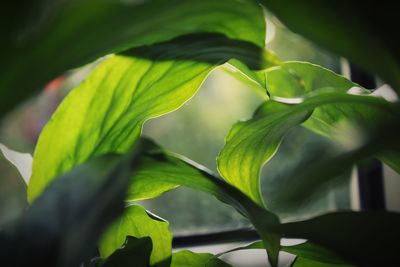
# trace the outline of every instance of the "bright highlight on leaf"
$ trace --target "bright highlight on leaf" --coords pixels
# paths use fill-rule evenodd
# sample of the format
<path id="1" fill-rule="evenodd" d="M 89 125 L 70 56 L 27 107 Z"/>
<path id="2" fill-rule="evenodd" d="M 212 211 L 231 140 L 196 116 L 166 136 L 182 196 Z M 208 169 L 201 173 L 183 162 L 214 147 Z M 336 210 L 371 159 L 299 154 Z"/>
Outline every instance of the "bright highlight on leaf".
<path id="1" fill-rule="evenodd" d="M 76 88 L 66 97 L 42 132 L 34 153 L 33 172 L 31 182 L 28 188 L 28 197 L 31 202 L 54 177 L 95 156 L 111 152 L 124 153 L 140 135 L 142 126 L 147 119 L 159 116 L 177 109 L 194 95 L 210 71 L 216 66 L 223 63 L 232 58 L 237 58 L 254 68 L 259 68 L 268 63 L 263 61 L 261 49 L 247 42 L 232 40 L 222 36 L 205 34 L 185 36 L 172 41 L 151 46 L 138 48 L 127 52 L 122 55 L 114 55 L 107 59 L 96 68 L 83 83 Z"/>

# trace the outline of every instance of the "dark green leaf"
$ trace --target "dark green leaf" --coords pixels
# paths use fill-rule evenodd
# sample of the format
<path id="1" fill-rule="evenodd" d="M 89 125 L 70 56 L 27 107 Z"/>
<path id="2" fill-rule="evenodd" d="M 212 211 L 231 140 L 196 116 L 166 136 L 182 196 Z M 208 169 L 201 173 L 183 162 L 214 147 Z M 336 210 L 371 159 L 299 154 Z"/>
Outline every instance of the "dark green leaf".
<path id="1" fill-rule="evenodd" d="M 289 246 L 282 246 L 281 250 L 295 255 L 299 257 L 304 259 L 313 260 L 325 263 L 334 264 L 344 264 L 348 262 L 346 261 L 336 254 L 325 248 L 319 245 L 310 242 L 306 242 L 297 245 Z M 262 241 L 257 241 L 248 245 L 236 248 L 217 254 L 216 257 L 219 257 L 227 253 L 243 250 L 254 249 L 264 249 L 264 245 L 263 245 Z"/>
<path id="2" fill-rule="evenodd" d="M 76 168 L 58 179 L 48 187 L 27 212 L 10 231 L 7 238 L 9 245 L 1 249 L 1 257 L 4 262 L 8 262 L 13 266 L 49 266 L 76 267 L 90 256 L 91 252 L 95 250 L 97 240 L 102 232 L 110 222 L 122 213 L 125 194 L 129 178 L 130 168 L 135 166 L 136 159 L 132 162 L 132 157 L 107 155 L 92 160 L 87 163 Z"/>
<path id="3" fill-rule="evenodd" d="M 199 1 L 189 0 L 135 0 L 131 1 L 119 0 L 72 0 L 68 1 L 58 0 L 42 0 L 33 2 L 25 1 L 17 3 L 9 0 L 2 6 L 0 27 L 2 34 L 2 41 L 0 45 L 2 62 L 0 69 L 0 92 L 1 98 L 0 117 L 33 92 L 66 70 L 85 64 L 107 54 L 120 52 L 132 47 L 147 45 L 169 40 L 184 34 L 208 32 L 222 34 L 230 38 L 249 42 L 264 48 L 265 26 L 262 10 L 256 1 L 222 0 L 217 1 L 209 0 Z"/>
<path id="4" fill-rule="evenodd" d="M 314 182 L 311 176 L 303 176 L 301 181 L 299 181 L 298 172 L 308 169 L 325 156 L 340 148 L 340 145 L 301 126 L 297 126 L 290 130 L 285 136 L 277 152 L 271 160 L 263 167 L 261 177 L 261 187 L 267 208 L 275 213 L 284 221 L 290 221 L 309 218 L 330 211 L 345 209 L 349 209 L 351 205 L 350 192 L 350 171 L 346 171 L 342 174 L 327 181 L 319 182 Z M 301 186 L 301 193 L 299 197 L 299 190 L 290 190 L 296 184 Z"/>
<path id="5" fill-rule="evenodd" d="M 150 260 L 150 255 L 152 251 L 152 241 L 150 237 L 136 238 L 131 236 L 127 236 L 124 244 L 122 248 L 118 249 L 111 254 L 104 263 L 103 267 L 125 267 L 134 265 L 136 267 L 148 267 L 150 263 L 149 258 Z"/>
<path id="6" fill-rule="evenodd" d="M 137 205 L 132 205 L 125 208 L 123 215 L 110 226 L 104 234 L 101 239 L 99 246 L 100 255 L 104 258 L 111 256 L 114 251 L 122 246 L 127 236 L 133 236 L 138 238 L 145 237 L 150 237 L 152 242 L 153 249 L 151 253 L 150 262 L 151 266 L 169 266 L 172 252 L 172 236 L 169 230 L 169 223 L 149 214 L 141 207 Z"/>
<path id="7" fill-rule="evenodd" d="M 400 231 L 398 226 L 400 222 L 400 214 L 389 212 L 337 212 L 320 216 L 309 220 L 284 224 L 277 226 L 276 230 L 280 233 L 287 237 L 304 238 L 321 245 L 336 252 L 343 257 L 353 262 L 362 266 L 390 266 L 394 263 L 398 263 L 398 241 L 400 237 Z"/>
<path id="8" fill-rule="evenodd" d="M 307 242 L 292 246 L 285 246 L 281 249 L 284 251 L 298 256 L 305 259 L 317 261 L 325 263 L 336 264 L 344 264 L 348 263 L 348 262 L 335 253 L 319 245 L 310 242 Z"/>
<path id="9" fill-rule="evenodd" d="M 292 263 L 291 267 L 354 267 L 353 265 L 341 264 L 337 264 L 327 263 L 323 262 L 315 261 L 305 258 L 297 257 L 293 263 Z"/>
<path id="10" fill-rule="evenodd" d="M 279 17 L 289 28 L 298 33 L 352 61 L 374 74 L 378 74 L 381 78 L 390 84 L 399 92 L 400 88 L 400 55 L 398 48 L 400 45 L 398 39 L 393 38 L 393 33 L 397 32 L 396 3 L 389 1 L 384 1 L 379 3 L 357 0 L 359 1 L 338 1 L 322 2 L 317 0 L 299 1 L 261 0 L 259 1 Z"/>
<path id="11" fill-rule="evenodd" d="M 28 191 L 28 197 L 31 202 L 54 177 L 95 156 L 110 152 L 125 152 L 139 136 L 145 120 L 165 114 L 178 108 L 194 95 L 210 71 L 217 65 L 223 63 L 231 58 L 237 58 L 251 65 L 264 64 L 259 61 L 262 50 L 246 42 L 230 40 L 220 35 L 212 35 L 207 34 L 181 37 L 172 41 L 148 47 L 143 47 L 135 49 L 118 56 L 112 56 L 99 65 L 87 79 L 66 97 L 42 132 L 34 153 L 33 172 Z M 152 58 L 136 58 L 132 56 Z"/>
<path id="12" fill-rule="evenodd" d="M 230 265 L 217 258 L 214 257 L 214 255 L 207 253 L 195 253 L 188 250 L 183 250 L 173 254 L 171 267 L 228 267 L 232 265 Z"/>

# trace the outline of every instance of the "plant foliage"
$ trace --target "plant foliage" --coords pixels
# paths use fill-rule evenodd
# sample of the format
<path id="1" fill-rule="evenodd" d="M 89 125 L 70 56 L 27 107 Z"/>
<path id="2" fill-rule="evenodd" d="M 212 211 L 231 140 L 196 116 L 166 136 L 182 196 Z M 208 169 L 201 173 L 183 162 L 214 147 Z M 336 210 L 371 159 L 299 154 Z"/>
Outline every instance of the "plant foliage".
<path id="1" fill-rule="evenodd" d="M 235 209 L 252 223 L 261 240 L 248 246 L 235 249 L 266 249 L 270 265 L 276 267 L 279 263 L 279 251 L 285 251 L 298 256 L 291 266 L 388 266 L 397 260 L 400 217 L 399 213 L 380 211 L 343 211 L 324 214 L 302 221 L 283 223 L 261 194 L 260 173 L 263 166 L 272 159 L 289 132 L 297 127 L 305 128 L 329 141 L 329 145 L 306 168 L 301 163 L 284 171 L 285 176 L 290 178 L 290 187 L 275 193 L 281 195 L 279 206 L 294 207 L 336 177 L 346 175 L 355 164 L 373 158 L 381 159 L 396 171 L 400 170 L 399 138 L 400 110 L 398 101 L 390 101 L 323 67 L 305 62 L 283 62 L 265 46 L 265 8 L 275 13 L 288 27 L 321 45 L 353 61 L 391 85 L 396 92 L 400 92 L 400 72 L 398 46 L 381 28 L 395 25 L 390 15 L 394 8 L 385 2 L 380 5 L 376 21 L 371 23 L 370 3 L 365 3 L 338 1 L 327 3 L 318 1 L 232 0 L 112 0 L 28 1 L 18 2 L 6 0 L 0 12 L 1 17 L 0 118 L 4 116 L 55 77 L 71 69 L 98 60 L 97 66 L 60 104 L 40 134 L 33 157 L 15 152 L 0 144 L 1 153 L 20 171 L 27 184 L 27 197 L 31 207 L 15 223 L 0 228 L 0 248 L 2 259 L 9 266 L 58 266 L 62 267 L 95 266 L 113 267 L 126 266 L 230 266 L 215 255 L 188 251 L 172 252 L 172 235 L 167 222 L 141 207 L 136 201 L 156 197 L 179 186 L 186 186 L 212 195 Z M 174 111 L 194 96 L 211 71 L 224 64 L 234 70 L 233 74 L 261 96 L 262 102 L 251 118 L 233 125 L 217 158 L 218 174 L 214 174 L 199 164 L 164 150 L 152 141 L 141 137 L 143 124 L 148 120 Z M 281 237 L 308 239 L 306 243 L 290 247 L 280 246 Z M 270 184 L 270 192 L 277 186 Z"/>

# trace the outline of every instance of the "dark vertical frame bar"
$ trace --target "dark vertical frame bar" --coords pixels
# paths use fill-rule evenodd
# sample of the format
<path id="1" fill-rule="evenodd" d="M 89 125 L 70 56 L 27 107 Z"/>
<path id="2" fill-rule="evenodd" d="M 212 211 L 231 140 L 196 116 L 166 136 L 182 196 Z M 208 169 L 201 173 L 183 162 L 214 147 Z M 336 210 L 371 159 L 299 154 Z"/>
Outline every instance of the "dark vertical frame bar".
<path id="1" fill-rule="evenodd" d="M 382 163 L 378 160 L 375 159 L 362 163 L 357 166 L 358 178 L 360 201 L 360 206 L 361 210 L 385 210 L 384 180 L 383 182 L 383 170 Z M 364 71 L 350 63 L 350 68 L 351 80 L 366 88 L 371 90 L 376 87 L 376 84 L 374 76 Z"/>

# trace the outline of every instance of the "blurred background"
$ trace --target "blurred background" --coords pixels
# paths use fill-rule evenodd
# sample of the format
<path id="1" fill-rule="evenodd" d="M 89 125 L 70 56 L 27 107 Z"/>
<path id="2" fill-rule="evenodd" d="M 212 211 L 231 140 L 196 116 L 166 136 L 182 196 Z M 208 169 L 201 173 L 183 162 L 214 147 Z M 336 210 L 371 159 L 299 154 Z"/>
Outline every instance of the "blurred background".
<path id="1" fill-rule="evenodd" d="M 153 139 L 167 150 L 183 155 L 205 166 L 216 173 L 216 158 L 224 143 L 224 138 L 236 121 L 249 119 L 262 100 L 260 96 L 220 68 L 216 68 L 209 76 L 195 97 L 178 110 L 161 117 L 149 120 L 144 127 L 143 134 Z M 285 188 L 290 187 L 293 177 L 289 177 L 284 173 L 292 167 L 299 164 L 312 164 L 311 159 L 329 145 L 328 140 L 299 127 L 293 129 L 284 140 L 276 155 L 262 170 L 262 191 L 268 208 L 279 214 L 284 221 L 303 219 L 328 211 L 354 208 L 354 193 L 352 202 L 352 184 L 349 173 L 337 178 L 303 201 L 289 205 L 281 205 L 289 196 L 285 195 Z M 154 199 L 141 202 L 146 208 L 169 221 L 171 229 L 176 236 L 218 232 L 251 226 L 244 218 L 233 209 L 221 203 L 211 196 L 191 189 L 181 187 Z M 22 105 L 0 123 L 0 142 L 17 151 L 33 153 L 36 142 L 42 128 L 65 95 L 85 78 L 96 63 L 69 72 L 49 83 L 43 90 L 41 94 Z M 339 73 L 341 72 L 341 60 L 288 30 L 271 15 L 267 15 L 267 47 L 273 50 L 282 60 L 298 60 L 316 63 Z M 17 171 L 0 155 L 0 225 L 11 221 L 27 207 L 25 186 Z M 199 251 L 224 250 L 226 246 L 194 248 Z M 248 265 L 240 262 L 240 257 L 233 259 L 227 261 L 235 261 L 238 266 L 258 266 L 255 261 Z M 259 257 L 265 265 L 265 254 L 254 255 L 246 254 L 245 257 Z M 386 179 L 392 180 L 393 174 L 390 169 L 385 168 Z M 389 199 L 386 205 L 394 210 L 397 204 Z M 391 186 L 384 189 L 390 192 Z"/>

